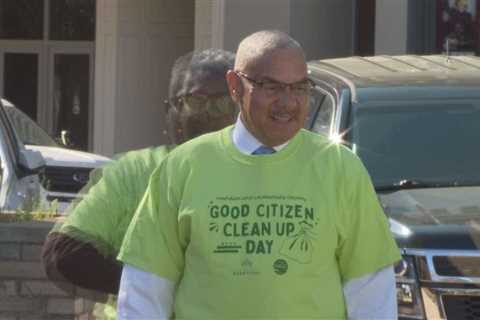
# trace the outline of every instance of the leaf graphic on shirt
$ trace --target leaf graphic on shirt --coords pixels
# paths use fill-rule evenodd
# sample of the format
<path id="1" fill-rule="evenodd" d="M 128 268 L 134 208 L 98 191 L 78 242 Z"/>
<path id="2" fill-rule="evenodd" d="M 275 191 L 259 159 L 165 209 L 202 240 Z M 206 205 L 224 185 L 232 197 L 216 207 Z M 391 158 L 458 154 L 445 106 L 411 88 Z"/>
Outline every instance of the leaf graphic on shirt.
<path id="1" fill-rule="evenodd" d="M 209 231 L 213 231 L 217 232 L 219 231 L 219 227 L 217 223 L 215 222 L 213 222 L 209 224 Z"/>

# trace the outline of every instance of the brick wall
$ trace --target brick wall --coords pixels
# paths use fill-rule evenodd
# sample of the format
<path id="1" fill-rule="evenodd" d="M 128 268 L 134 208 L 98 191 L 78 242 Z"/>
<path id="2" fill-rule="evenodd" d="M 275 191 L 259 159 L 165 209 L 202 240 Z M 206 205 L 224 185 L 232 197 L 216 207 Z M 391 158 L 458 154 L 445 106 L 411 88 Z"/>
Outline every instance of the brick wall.
<path id="1" fill-rule="evenodd" d="M 90 320 L 95 318 L 90 313 L 94 302 L 79 297 L 79 292 L 72 288 L 68 292 L 58 289 L 52 282 L 48 281 L 40 261 L 41 247 L 47 234 L 53 226 L 52 222 L 35 221 L 31 222 L 11 223 L 0 223 L 0 320 Z"/>

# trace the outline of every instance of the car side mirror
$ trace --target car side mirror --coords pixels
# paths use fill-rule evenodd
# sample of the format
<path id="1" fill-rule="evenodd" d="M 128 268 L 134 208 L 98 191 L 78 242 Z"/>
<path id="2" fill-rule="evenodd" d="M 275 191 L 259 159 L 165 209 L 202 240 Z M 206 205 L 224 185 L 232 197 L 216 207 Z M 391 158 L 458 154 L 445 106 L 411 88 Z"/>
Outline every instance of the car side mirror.
<path id="1" fill-rule="evenodd" d="M 26 149 L 22 149 L 19 153 L 19 161 L 21 166 L 31 171 L 38 171 L 38 170 L 46 165 L 45 160 L 42 155 L 39 151 Z"/>

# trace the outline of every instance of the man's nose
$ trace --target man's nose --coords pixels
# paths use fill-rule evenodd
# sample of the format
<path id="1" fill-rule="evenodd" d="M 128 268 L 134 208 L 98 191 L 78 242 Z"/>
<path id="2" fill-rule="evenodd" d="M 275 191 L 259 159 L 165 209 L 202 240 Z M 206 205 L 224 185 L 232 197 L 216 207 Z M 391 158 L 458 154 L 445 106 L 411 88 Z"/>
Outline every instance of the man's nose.
<path id="1" fill-rule="evenodd" d="M 279 94 L 278 101 L 281 106 L 290 107 L 288 106 L 293 106 L 297 104 L 297 97 L 294 92 L 291 86 L 289 85 L 284 85 L 282 88 L 281 92 Z"/>

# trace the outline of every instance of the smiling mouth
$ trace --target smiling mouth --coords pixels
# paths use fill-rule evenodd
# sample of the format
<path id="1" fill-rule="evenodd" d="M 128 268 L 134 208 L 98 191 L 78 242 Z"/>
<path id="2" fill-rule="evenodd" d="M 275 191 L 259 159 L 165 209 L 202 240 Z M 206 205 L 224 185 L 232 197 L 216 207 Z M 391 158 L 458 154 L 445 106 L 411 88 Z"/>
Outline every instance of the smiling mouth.
<path id="1" fill-rule="evenodd" d="M 275 114 L 270 116 L 270 118 L 276 122 L 285 123 L 287 123 L 291 121 L 294 117 L 293 115 L 289 114 Z"/>

